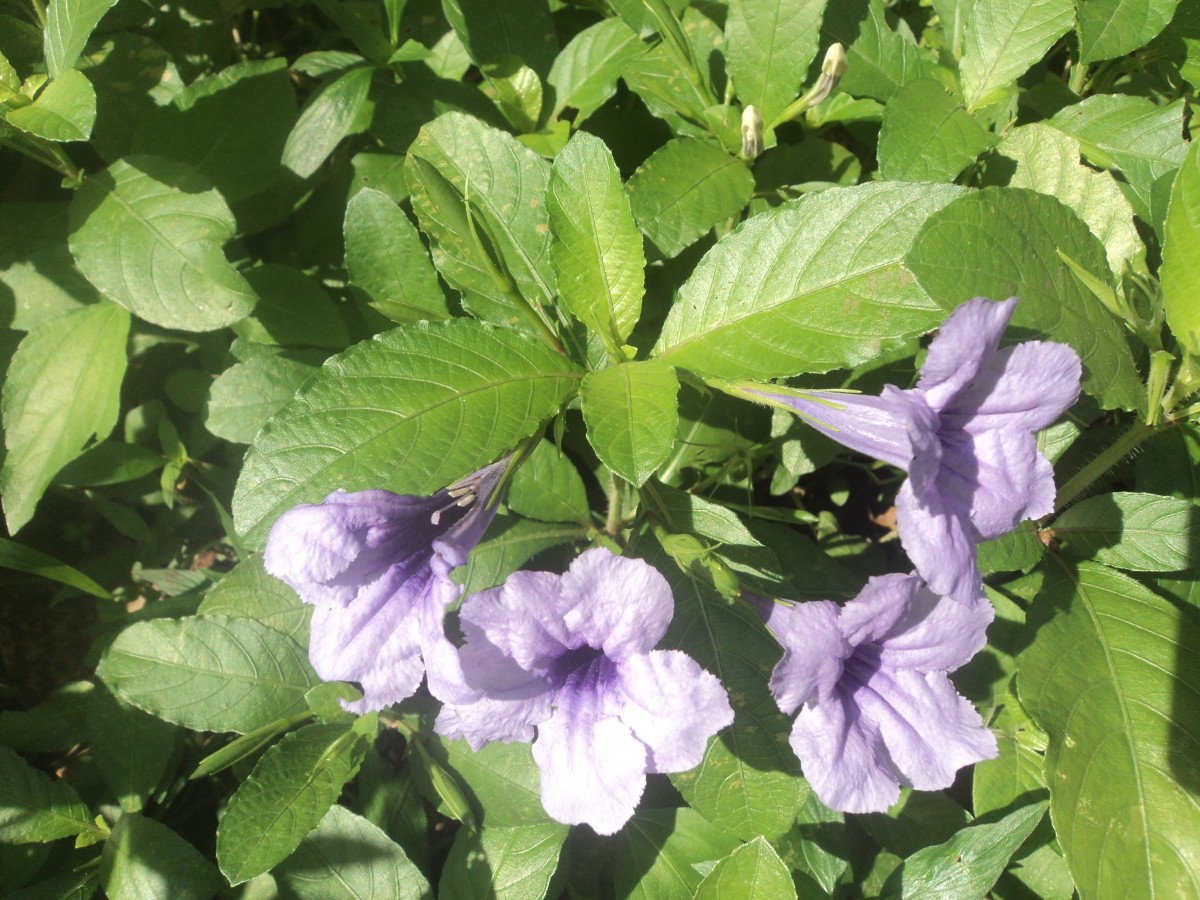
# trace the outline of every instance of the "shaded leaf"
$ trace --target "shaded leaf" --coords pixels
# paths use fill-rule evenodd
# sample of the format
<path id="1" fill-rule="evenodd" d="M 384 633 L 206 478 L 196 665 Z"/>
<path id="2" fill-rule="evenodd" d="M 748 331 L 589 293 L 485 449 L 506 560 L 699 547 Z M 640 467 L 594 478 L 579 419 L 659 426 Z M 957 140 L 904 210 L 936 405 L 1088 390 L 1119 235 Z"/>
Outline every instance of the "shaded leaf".
<path id="1" fill-rule="evenodd" d="M 1052 525 L 1055 535 L 1065 539 L 1076 553 L 1113 567 L 1135 571 L 1166 572 L 1183 570 L 1200 563 L 1200 507 L 1193 503 L 1155 494 L 1118 492 L 1084 499 L 1061 514 Z"/>
<path id="2" fill-rule="evenodd" d="M 1034 643 L 1020 655 L 1018 687 L 1024 708 L 1051 737 L 1045 763 L 1053 823 L 1081 896 L 1116 897 L 1164 893 L 1180 898 L 1200 896 L 1194 861 L 1200 829 L 1200 783 L 1193 749 L 1200 741 L 1200 634 L 1194 621 L 1132 579 L 1099 564 L 1083 563 L 1075 571 L 1062 564 L 1051 567 L 1034 607 L 1057 613 L 1038 629 Z"/>
<path id="3" fill-rule="evenodd" d="M 233 886 L 268 871 L 290 855 L 305 836 L 322 821 L 348 781 L 354 776 L 365 755 L 367 740 L 344 724 L 312 724 L 288 735 L 266 751 L 249 776 L 230 797 L 216 833 L 216 856 L 222 872 Z"/>
<path id="4" fill-rule="evenodd" d="M 905 261 L 931 296 L 947 310 L 975 296 L 1021 298 L 1011 323 L 1015 328 L 1029 328 L 1072 346 L 1083 361 L 1083 388 L 1107 408 L 1135 408 L 1142 386 L 1119 323 L 1058 258 L 1061 251 L 1103 283 L 1109 278 L 1105 250 L 1077 216 L 1052 197 L 1018 188 L 987 188 L 960 198 L 928 218 Z"/>
<path id="5" fill-rule="evenodd" d="M 325 900 L 371 898 L 404 898 L 414 900 L 432 900 L 433 893 L 425 877 L 398 845 L 376 826 L 341 806 L 333 805 L 316 828 L 305 836 L 294 853 L 274 869 L 273 875 L 280 887 L 281 897 L 299 900 Z"/>

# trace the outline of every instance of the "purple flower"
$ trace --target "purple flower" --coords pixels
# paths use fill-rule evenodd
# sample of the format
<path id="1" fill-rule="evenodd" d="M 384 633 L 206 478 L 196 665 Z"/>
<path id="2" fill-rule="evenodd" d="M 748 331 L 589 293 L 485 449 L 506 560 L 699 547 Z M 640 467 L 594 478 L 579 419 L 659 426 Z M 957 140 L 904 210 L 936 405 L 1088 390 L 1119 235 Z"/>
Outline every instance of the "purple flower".
<path id="1" fill-rule="evenodd" d="M 376 710 L 412 695 L 426 674 L 430 691 L 442 700 L 470 696 L 463 682 L 456 649 L 445 637 L 443 620 L 445 610 L 463 591 L 448 574 L 463 563 L 492 520 L 495 510 L 489 503 L 509 461 L 502 460 L 429 497 L 398 495 L 385 490 L 335 491 L 319 505 L 300 505 L 283 514 L 272 527 L 264 554 L 265 570 L 294 588 L 303 600 L 314 606 L 309 652 L 314 669 L 323 679 L 359 682 L 364 698 L 346 707 L 356 713 Z"/>
<path id="2" fill-rule="evenodd" d="M 897 800 L 901 783 L 926 791 L 950 787 L 959 767 L 997 756 L 997 742 L 971 704 L 958 694 L 946 674 L 967 662 L 985 644 L 985 631 L 994 614 L 989 603 L 968 606 L 933 594 L 916 575 L 893 574 L 872 578 L 860 594 L 841 608 L 829 601 L 808 602 L 790 607 L 772 603 L 764 618 L 786 651 L 773 673 L 770 688 L 781 710 L 789 715 L 800 709 L 789 739 L 808 781 L 825 806 L 847 812 L 884 811 Z"/>
<path id="3" fill-rule="evenodd" d="M 982 583 L 975 557 L 975 543 L 1010 532 L 1021 519 L 1038 518 L 1053 512 L 1055 493 L 1052 466 L 1038 450 L 1034 433 L 1055 421 L 1078 397 L 1082 364 L 1073 349 L 1063 344 L 1035 341 L 998 349 L 999 342 L 1017 303 L 1016 297 L 999 303 L 978 297 L 956 308 L 931 343 L 917 386 L 907 391 L 888 385 L 879 397 L 824 391 L 790 392 L 785 389 L 739 386 L 737 393 L 791 409 L 844 445 L 906 470 L 910 475 L 895 501 L 901 538 L 911 560 L 934 591 L 965 603 L 980 602 Z"/>
<path id="4" fill-rule="evenodd" d="M 435 725 L 447 737 L 466 738 L 475 750 L 492 741 L 533 740 L 532 752 L 541 773 L 541 801 L 554 819 L 570 824 L 587 823 L 599 834 L 615 834 L 631 816 L 645 787 L 646 773 L 679 772 L 695 767 L 703 757 L 709 737 L 733 721 L 733 713 L 721 683 L 683 652 L 654 650 L 673 616 L 673 600 L 667 581 L 650 565 L 596 548 L 579 555 L 564 575 L 542 572 L 516 572 L 502 587 L 472 595 L 462 605 L 461 618 L 467 641 L 460 654 L 466 681 L 479 691 L 473 702 L 446 704 Z"/>

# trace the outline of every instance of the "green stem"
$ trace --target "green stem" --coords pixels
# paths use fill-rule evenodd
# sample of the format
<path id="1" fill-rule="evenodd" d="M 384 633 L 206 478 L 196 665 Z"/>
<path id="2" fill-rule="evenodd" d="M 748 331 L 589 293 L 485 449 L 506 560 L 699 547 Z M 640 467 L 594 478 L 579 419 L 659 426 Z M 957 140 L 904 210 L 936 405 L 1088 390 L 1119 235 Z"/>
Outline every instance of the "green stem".
<path id="1" fill-rule="evenodd" d="M 605 527 L 605 533 L 614 538 L 619 533 L 621 524 L 622 494 L 622 487 L 618 478 L 615 474 L 610 474 L 610 486 L 608 494 L 608 512 Z"/>
<path id="2" fill-rule="evenodd" d="M 1093 459 L 1059 489 L 1056 500 L 1055 514 L 1061 511 L 1089 489 L 1097 479 L 1123 459 L 1139 445 L 1158 431 L 1141 421 L 1137 421 L 1116 441 Z"/>

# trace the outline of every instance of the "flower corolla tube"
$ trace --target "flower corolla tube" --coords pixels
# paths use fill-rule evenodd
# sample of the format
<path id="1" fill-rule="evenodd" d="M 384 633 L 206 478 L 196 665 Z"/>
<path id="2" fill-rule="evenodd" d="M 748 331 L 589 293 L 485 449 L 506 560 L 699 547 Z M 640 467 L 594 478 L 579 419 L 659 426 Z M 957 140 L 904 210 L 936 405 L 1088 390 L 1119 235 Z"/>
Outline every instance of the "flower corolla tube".
<path id="1" fill-rule="evenodd" d="M 1065 344 L 1031 340 L 1001 349 L 998 344 L 1018 302 L 1014 297 L 1000 303 L 979 297 L 956 308 L 930 344 L 917 386 L 906 391 L 888 384 L 878 397 L 831 391 L 797 391 L 765 385 L 736 384 L 734 391 L 742 396 L 790 409 L 841 444 L 906 470 L 909 476 L 895 500 L 901 541 L 913 564 L 934 591 L 964 603 L 981 603 L 982 582 L 976 561 L 976 543 L 1008 533 L 1023 519 L 1041 518 L 1054 510 L 1055 490 L 1052 467 L 1037 447 L 1035 432 L 1053 423 L 1078 397 L 1082 365 L 1075 351 Z"/>
<path id="2" fill-rule="evenodd" d="M 463 588 L 452 581 L 449 573 L 463 563 L 494 517 L 495 505 L 490 502 L 509 461 L 503 459 L 430 496 L 399 495 L 386 490 L 334 491 L 322 503 L 300 505 L 283 514 L 272 527 L 264 554 L 265 570 L 294 588 L 302 600 L 314 606 L 309 652 L 314 669 L 323 679 L 357 682 L 363 689 L 362 700 L 344 705 L 353 712 L 373 711 L 413 695 L 426 675 L 430 692 L 443 701 L 467 696 L 455 646 L 444 636 L 444 609 L 460 597 Z"/>
<path id="3" fill-rule="evenodd" d="M 946 674 L 967 662 L 984 645 L 986 628 L 994 616 L 991 604 L 965 605 L 932 593 L 917 575 L 892 574 L 871 578 L 861 593 L 842 607 L 828 601 L 812 601 L 790 606 L 760 600 L 757 606 L 786 652 L 772 674 L 770 688 L 782 712 L 791 715 L 799 710 L 789 740 L 800 761 L 804 775 L 824 805 L 845 812 L 883 812 L 897 800 L 901 784 L 928 791 L 948 788 L 960 767 L 997 756 L 997 742 L 972 705 L 958 693 Z"/>
<path id="4" fill-rule="evenodd" d="M 466 739 L 475 750 L 492 741 L 529 741 L 541 775 L 541 800 L 548 814 L 567 824 L 588 823 L 598 834 L 615 834 L 632 815 L 646 785 L 646 774 L 686 771 L 701 762 L 709 738 L 732 721 L 733 713 L 721 683 L 682 651 L 653 649 L 663 636 L 673 615 L 673 597 L 665 578 L 649 564 L 595 548 L 578 556 L 565 574 L 522 571 L 512 574 L 503 586 L 470 596 L 462 605 L 460 618 L 467 641 L 460 654 L 465 681 L 478 692 L 471 702 L 445 704 L 434 727 L 444 736 Z"/>

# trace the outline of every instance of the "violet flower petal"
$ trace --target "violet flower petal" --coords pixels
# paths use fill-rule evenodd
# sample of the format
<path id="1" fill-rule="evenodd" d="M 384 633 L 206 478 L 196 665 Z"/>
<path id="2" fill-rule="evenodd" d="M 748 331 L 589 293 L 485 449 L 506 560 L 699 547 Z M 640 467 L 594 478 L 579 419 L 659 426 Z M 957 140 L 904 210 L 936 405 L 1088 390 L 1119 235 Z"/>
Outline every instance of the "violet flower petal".
<path id="1" fill-rule="evenodd" d="M 986 630 L 994 618 L 994 610 L 990 603 L 965 604 L 934 594 L 918 579 L 918 589 L 888 632 L 875 639 L 880 651 L 880 665 L 887 668 L 912 670 L 921 673 L 954 671 L 972 659 L 986 645 Z"/>
<path id="2" fill-rule="evenodd" d="M 999 350 L 989 359 L 976 380 L 965 386 L 939 413 L 944 427 L 976 433 L 998 429 L 1035 432 L 1052 424 L 1077 400 L 1082 369 L 1079 357 L 1071 347 L 1060 343 L 1029 341 Z"/>
<path id="3" fill-rule="evenodd" d="M 645 744 L 649 751 L 647 772 L 679 772 L 693 768 L 703 760 L 709 736 L 733 722 L 733 712 L 724 689 L 718 680 L 683 652 L 654 650 L 647 654 L 631 656 L 618 665 L 618 679 L 610 695 L 609 711 L 631 728 L 636 738 Z"/>
<path id="4" fill-rule="evenodd" d="M 450 570 L 462 563 L 495 514 L 490 501 L 508 463 L 505 459 L 430 497 L 403 496 L 380 490 L 332 493 L 320 504 L 299 506 L 283 514 L 272 527 L 263 559 L 267 571 L 292 586 L 304 601 L 318 607 L 312 623 L 309 655 L 317 672 L 325 679 L 360 682 L 365 693 L 362 700 L 346 707 L 359 713 L 377 709 L 413 694 L 424 670 L 432 693 L 444 700 L 462 700 L 469 695 L 454 646 L 445 638 L 443 623 L 445 608 L 459 597 L 463 589 L 449 578 Z"/>
<path id="5" fill-rule="evenodd" d="M 770 684 L 771 690 L 783 712 L 793 714 L 803 703 L 829 699 L 842 674 L 842 664 L 852 651 L 839 626 L 839 609 L 834 603 L 827 601 L 813 601 L 790 606 L 773 603 L 765 623 L 788 651 L 773 672 Z"/>
<path id="6" fill-rule="evenodd" d="M 620 830 L 632 815 L 645 788 L 648 751 L 646 745 L 635 737 L 630 727 L 618 718 L 601 716 L 600 711 L 601 699 L 589 694 L 560 697 L 558 707 L 547 721 L 540 725 L 531 750 L 541 773 L 541 801 L 548 814 L 558 821 L 570 824 L 588 824 L 600 835 L 610 835 Z"/>
<path id="7" fill-rule="evenodd" d="M 976 560 L 975 535 L 970 522 L 970 511 L 953 497 L 943 494 L 935 488 L 918 499 L 908 481 L 900 487 L 896 500 L 896 514 L 906 553 L 934 592 L 951 597 L 958 602 L 974 604 L 983 596 L 982 580 Z"/>
<path id="8" fill-rule="evenodd" d="M 618 660 L 648 652 L 661 640 L 673 616 L 674 604 L 669 585 L 659 572 L 643 561 L 602 552 L 588 551 L 575 558 L 561 582 L 562 597 L 567 606 L 563 619 L 564 625 L 585 644 L 602 650 L 609 659 Z M 619 584 L 620 591 L 612 589 Z"/>
<path id="9" fill-rule="evenodd" d="M 745 390 L 749 394 L 790 408 L 802 416 L 808 423 L 844 446 L 907 470 L 913 455 L 907 416 L 885 398 L 836 391 L 812 391 L 789 393 L 773 393 L 768 386 Z"/>
<path id="10" fill-rule="evenodd" d="M 864 719 L 853 699 L 839 695 L 828 702 L 801 710 L 791 731 L 789 742 L 800 761 L 804 776 L 824 804 L 834 810 L 857 813 L 887 810 L 899 796 L 899 786 L 878 731 L 872 722 Z"/>
<path id="11" fill-rule="evenodd" d="M 958 768 L 998 755 L 996 737 L 984 727 L 981 717 L 970 703 L 959 695 L 946 675 L 940 672 L 920 673 L 912 670 L 881 667 L 854 696 L 863 715 L 876 723 L 888 754 L 904 783 L 921 790 L 939 790 L 951 786 Z"/>
<path id="12" fill-rule="evenodd" d="M 476 593 L 463 604 L 459 615 L 465 626 L 468 622 L 478 627 L 488 640 L 526 670 L 543 673 L 565 652 L 582 645 L 583 641 L 564 625 L 562 617 L 567 607 L 560 590 L 561 576 L 547 572 L 517 571 L 510 576 L 503 586 Z"/>
<path id="13" fill-rule="evenodd" d="M 931 406 L 938 411 L 945 408 L 979 373 L 996 349 L 1017 305 L 1017 298 L 995 301 L 980 297 L 959 305 L 945 321 L 928 348 L 917 385 L 925 394 Z"/>
<path id="14" fill-rule="evenodd" d="M 773 628 L 786 652 L 773 674 L 771 689 L 782 710 L 790 712 L 799 694 L 806 698 L 789 737 L 805 775 L 824 804 L 847 812 L 884 811 L 895 800 L 902 783 L 928 790 L 948 787 L 961 767 L 996 755 L 996 741 L 970 703 L 958 695 L 945 673 L 965 663 L 982 645 L 993 614 L 989 604 L 970 605 L 932 594 L 917 576 L 894 574 L 872 578 L 859 596 L 839 609 L 826 601 L 802 604 L 783 619 L 773 614 L 768 619 L 787 626 Z M 830 608 L 837 612 L 836 626 L 850 652 L 826 647 L 825 654 L 841 672 L 832 687 L 818 694 L 804 683 L 821 664 L 811 658 L 828 642 Z M 788 683 L 788 675 L 799 672 L 800 690 Z M 814 605 L 817 611 L 806 617 L 795 612 Z"/>

